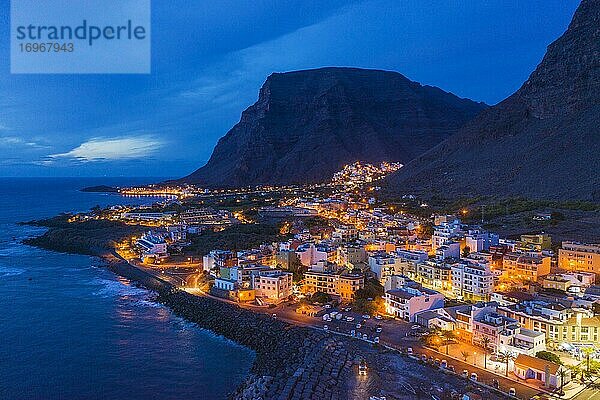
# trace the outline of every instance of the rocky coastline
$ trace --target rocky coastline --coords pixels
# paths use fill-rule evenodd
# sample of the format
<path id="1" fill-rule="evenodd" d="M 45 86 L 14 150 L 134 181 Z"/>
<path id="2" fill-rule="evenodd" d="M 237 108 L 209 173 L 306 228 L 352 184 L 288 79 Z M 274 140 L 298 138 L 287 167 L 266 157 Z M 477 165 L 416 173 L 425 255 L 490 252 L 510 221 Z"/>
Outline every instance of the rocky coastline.
<path id="1" fill-rule="evenodd" d="M 343 340 L 313 329 L 293 326 L 285 322 L 226 303 L 207 297 L 199 297 L 177 289 L 168 283 L 115 257 L 107 257 L 108 268 L 115 273 L 129 279 L 158 294 L 157 300 L 171 309 L 174 313 L 196 324 L 200 327 L 214 332 L 249 348 L 256 352 L 256 359 L 251 370 L 251 374 L 241 386 L 230 396 L 234 399 L 345 399 L 345 381 L 352 373 L 356 363 L 355 356 L 345 345 Z"/>
<path id="2" fill-rule="evenodd" d="M 204 328 L 256 351 L 256 358 L 249 375 L 243 383 L 231 393 L 230 400 L 300 400 L 307 399 L 324 400 L 369 399 L 373 396 L 385 396 L 389 399 L 403 399 L 430 398 L 435 393 L 439 399 L 450 400 L 453 393 L 463 393 L 474 388 L 469 382 L 400 355 L 395 351 L 361 341 L 311 328 L 295 326 L 262 313 L 256 313 L 233 304 L 220 301 L 209 297 L 197 296 L 178 289 L 169 283 L 114 256 L 105 256 L 110 270 L 133 281 L 158 294 L 157 300 L 168 307 L 176 314 Z M 507 398 L 497 391 L 485 390 L 487 400 L 497 400 Z M 368 366 L 368 376 L 358 376 L 358 366 L 363 360 Z"/>
<path id="3" fill-rule="evenodd" d="M 463 393 L 474 388 L 469 382 L 400 355 L 396 352 L 361 341 L 311 328 L 297 326 L 271 317 L 267 314 L 258 313 L 208 297 L 190 294 L 147 272 L 130 264 L 103 245 L 85 248 L 89 241 L 78 241 L 77 252 L 66 248 L 54 239 L 61 236 L 51 227 L 40 244 L 31 239 L 25 242 L 51 250 L 98 256 L 105 260 L 109 270 L 157 293 L 157 301 L 170 308 L 174 313 L 199 326 L 247 347 L 257 354 L 247 379 L 229 395 L 232 400 L 298 400 L 305 399 L 334 400 L 351 399 L 356 400 L 369 399 L 373 396 L 385 396 L 389 399 L 403 399 L 428 398 L 435 392 L 439 399 L 448 400 L 452 398 L 451 393 Z M 358 376 L 358 365 L 364 360 L 369 367 L 367 376 Z M 501 399 L 506 397 L 492 391 L 486 391 L 487 400 Z"/>

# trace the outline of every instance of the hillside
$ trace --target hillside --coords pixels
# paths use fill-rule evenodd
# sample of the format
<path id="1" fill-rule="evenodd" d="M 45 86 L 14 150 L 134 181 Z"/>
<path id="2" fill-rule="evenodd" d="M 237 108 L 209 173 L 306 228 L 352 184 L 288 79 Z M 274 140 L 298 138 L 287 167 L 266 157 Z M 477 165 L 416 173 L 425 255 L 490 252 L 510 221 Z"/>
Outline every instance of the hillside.
<path id="1" fill-rule="evenodd" d="M 409 193 L 443 197 L 484 196 L 541 198 L 563 200 L 575 199 L 600 202 L 600 0 L 583 0 L 566 32 L 549 46 L 543 60 L 518 91 L 497 105 L 483 112 L 456 134 L 416 159 L 388 178 L 386 188 L 390 195 L 396 196 Z"/>
<path id="2" fill-rule="evenodd" d="M 207 164 L 181 180 L 186 182 L 219 187 L 273 184 L 311 183 L 327 180 L 344 165 L 358 160 L 366 162 L 395 161 L 406 163 L 447 138 L 487 106 L 467 99 L 461 99 L 440 89 L 413 82 L 397 72 L 348 68 L 324 68 L 320 69 L 271 74 L 260 90 L 258 101 L 243 112 L 240 120 L 217 144 Z"/>

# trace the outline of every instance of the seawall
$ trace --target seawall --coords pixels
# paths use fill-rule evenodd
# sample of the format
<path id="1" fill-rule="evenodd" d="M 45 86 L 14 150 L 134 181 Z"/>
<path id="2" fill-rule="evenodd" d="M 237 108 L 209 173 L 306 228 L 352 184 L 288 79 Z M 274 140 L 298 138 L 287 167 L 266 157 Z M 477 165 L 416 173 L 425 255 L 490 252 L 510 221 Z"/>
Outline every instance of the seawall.
<path id="1" fill-rule="evenodd" d="M 232 304 L 223 302 L 207 297 L 195 296 L 175 288 L 170 284 L 124 261 L 110 258 L 108 268 L 112 271 L 158 293 L 158 300 L 170 308 L 178 315 L 198 325 L 254 350 L 256 354 L 256 359 L 251 370 L 251 376 L 230 396 L 235 399 L 348 399 L 346 381 L 353 373 L 356 356 L 342 338 L 333 337 L 309 328 L 298 327 L 272 318 L 265 314 L 255 313 Z"/>

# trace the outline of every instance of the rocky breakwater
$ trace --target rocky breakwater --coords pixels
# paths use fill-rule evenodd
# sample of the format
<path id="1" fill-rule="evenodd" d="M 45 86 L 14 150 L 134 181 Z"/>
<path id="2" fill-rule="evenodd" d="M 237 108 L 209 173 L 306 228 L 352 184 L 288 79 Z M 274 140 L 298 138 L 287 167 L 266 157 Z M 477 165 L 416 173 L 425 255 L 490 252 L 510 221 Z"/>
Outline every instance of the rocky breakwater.
<path id="1" fill-rule="evenodd" d="M 345 399 L 346 378 L 351 374 L 355 357 L 342 340 L 308 328 L 296 327 L 263 314 L 258 314 L 229 303 L 225 303 L 206 297 L 200 297 L 177 291 L 160 296 L 159 300 L 170 307 L 175 313 L 203 327 L 253 349 L 257 355 L 252 370 L 252 375 L 231 397 L 239 399 Z"/>
<path id="2" fill-rule="evenodd" d="M 135 281 L 158 294 L 158 300 L 178 315 L 205 328 L 256 351 L 256 358 L 248 378 L 230 395 L 233 400 L 298 400 L 310 399 L 327 400 L 344 399 L 361 400 L 383 395 L 389 398 L 400 399 L 430 398 L 431 394 L 436 394 L 438 398 L 448 400 L 475 389 L 471 382 L 401 356 L 396 352 L 360 341 L 310 328 L 295 326 L 262 313 L 257 313 L 234 304 L 208 297 L 192 295 L 179 289 L 149 273 L 113 257 L 109 257 L 109 268 L 114 272 Z M 478 391 L 489 400 L 497 400 L 507 398 L 500 393 L 486 389 Z M 358 364 L 364 359 L 368 366 L 368 376 L 358 376 Z"/>
<path id="3" fill-rule="evenodd" d="M 344 338 L 334 337 L 313 329 L 294 326 L 266 315 L 250 311 L 233 304 L 224 302 L 207 297 L 196 296 L 180 290 L 150 274 L 127 263 L 113 258 L 109 263 L 109 268 L 114 272 L 135 281 L 149 289 L 158 293 L 158 300 L 178 315 L 205 328 L 256 351 L 256 357 L 249 378 L 230 396 L 234 399 L 348 399 L 348 378 L 355 375 L 354 368 L 359 359 L 357 354 L 345 343 Z"/>

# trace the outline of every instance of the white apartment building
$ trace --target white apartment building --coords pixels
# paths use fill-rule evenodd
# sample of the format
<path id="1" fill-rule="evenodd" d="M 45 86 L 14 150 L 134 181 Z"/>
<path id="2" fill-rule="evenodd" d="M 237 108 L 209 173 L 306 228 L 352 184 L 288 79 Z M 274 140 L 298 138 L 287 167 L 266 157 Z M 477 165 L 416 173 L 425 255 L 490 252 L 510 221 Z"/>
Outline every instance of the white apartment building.
<path id="1" fill-rule="evenodd" d="M 467 234 L 465 236 L 465 245 L 469 248 L 470 252 L 476 252 L 487 251 L 491 245 L 498 245 L 499 241 L 499 236 L 496 234 L 490 233 L 484 230 L 478 229 L 469 229 Z"/>
<path id="2" fill-rule="evenodd" d="M 353 226 L 347 225 L 349 226 L 344 225 L 336 227 L 332 235 L 332 240 L 342 242 L 342 243 L 354 241 L 358 238 L 358 233 L 357 229 Z"/>
<path id="3" fill-rule="evenodd" d="M 442 245 L 437 247 L 435 251 L 436 259 L 443 261 L 450 258 L 459 259 L 461 254 L 460 243 L 455 241 L 448 241 Z"/>
<path id="4" fill-rule="evenodd" d="M 300 246 L 297 250 L 296 253 L 300 261 L 303 265 L 308 266 L 315 264 L 320 261 L 327 261 L 329 256 L 327 250 L 321 247 L 317 247 L 312 243 Z"/>
<path id="5" fill-rule="evenodd" d="M 415 287 L 411 285 L 407 285 L 397 289 L 388 290 L 385 294 L 385 298 L 386 312 L 390 315 L 409 321 L 414 322 L 416 314 L 425 311 L 444 307 L 444 297 L 441 293 L 428 289 L 420 287 Z"/>
<path id="6" fill-rule="evenodd" d="M 289 272 L 284 272 L 280 270 L 273 270 L 269 271 L 262 271 L 257 275 L 253 275 L 253 287 L 256 297 L 260 297 L 274 302 L 278 302 L 287 299 L 292 293 L 292 284 L 293 274 Z"/>
<path id="7" fill-rule="evenodd" d="M 400 271 L 400 266 L 401 260 L 397 257 L 391 254 L 388 254 L 384 252 L 378 252 L 369 256 L 368 260 L 368 264 L 370 269 L 383 286 L 388 276 L 398 274 Z"/>
<path id="8" fill-rule="evenodd" d="M 404 261 L 410 261 L 415 263 L 422 262 L 428 260 L 428 255 L 426 251 L 413 250 L 397 249 L 396 252 L 397 257 Z"/>
<path id="9" fill-rule="evenodd" d="M 470 264 L 461 262 L 451 265 L 452 275 L 451 274 L 452 283 L 452 291 L 458 298 L 476 301 L 489 301 L 490 297 L 494 290 L 494 276 L 489 266 L 485 264 Z"/>
<path id="10" fill-rule="evenodd" d="M 435 252 L 439 247 L 444 245 L 449 242 L 454 241 L 454 239 L 462 235 L 462 231 L 461 224 L 460 220 L 456 219 L 452 219 L 440 222 L 439 225 L 434 226 L 434 232 L 432 236 L 432 251 Z"/>
<path id="11" fill-rule="evenodd" d="M 147 232 L 149 233 L 144 234 L 141 238 L 136 241 L 136 245 L 142 250 L 143 254 L 150 255 L 167 255 L 167 244 L 164 238 L 160 236 L 155 235 L 151 232 Z"/>

